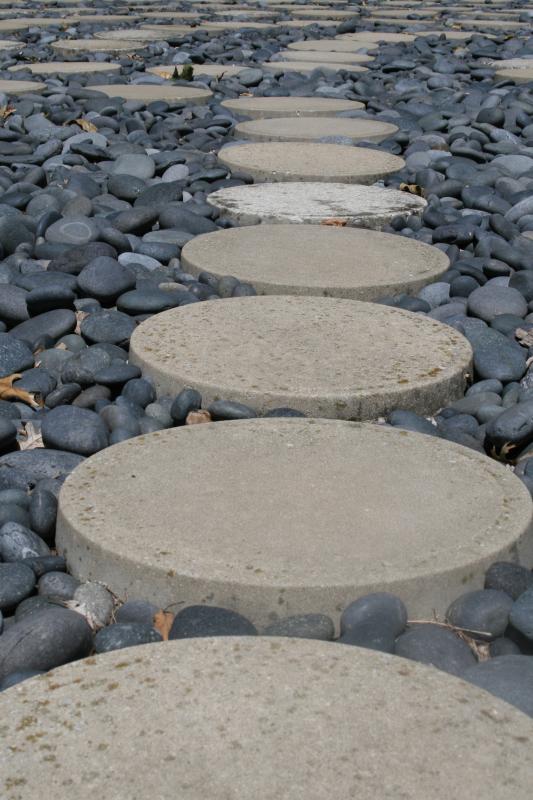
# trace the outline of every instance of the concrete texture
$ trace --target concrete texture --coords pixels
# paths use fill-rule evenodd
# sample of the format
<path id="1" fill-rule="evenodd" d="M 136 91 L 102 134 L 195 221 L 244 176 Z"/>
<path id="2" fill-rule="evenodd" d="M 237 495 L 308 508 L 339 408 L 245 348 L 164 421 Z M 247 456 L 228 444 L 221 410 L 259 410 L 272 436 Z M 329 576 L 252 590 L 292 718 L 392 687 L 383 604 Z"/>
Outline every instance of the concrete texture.
<path id="1" fill-rule="evenodd" d="M 98 31 L 94 33 L 95 37 L 101 39 L 108 39 L 121 41 L 126 40 L 149 42 L 164 41 L 167 36 L 173 36 L 190 33 L 192 29 L 187 26 L 147 26 L 136 28 Z"/>
<path id="2" fill-rule="evenodd" d="M 304 61 L 313 62 L 314 60 L 326 63 L 333 63 L 364 64 L 373 61 L 373 57 L 362 53 L 339 52 L 329 51 L 325 49 L 321 51 L 317 51 L 311 48 L 304 50 L 303 48 L 299 50 L 293 50 L 289 49 L 280 51 L 275 54 L 276 58 L 279 57 L 286 61 Z"/>
<path id="3" fill-rule="evenodd" d="M 355 73 L 363 73 L 368 71 L 367 68 L 359 64 L 349 63 L 333 63 L 321 60 L 318 56 L 316 59 L 307 61 L 299 61 L 293 60 L 265 62 L 259 65 L 262 70 L 275 73 L 282 72 L 293 72 L 310 73 L 316 69 L 327 69 L 331 71 L 347 71 Z"/>
<path id="4" fill-rule="evenodd" d="M 331 98 L 291 97 L 241 97 L 224 101 L 220 104 L 232 112 L 241 116 L 256 119 L 296 116 L 313 117 L 328 116 L 351 110 L 364 109 L 364 104 L 357 101 L 339 100 Z"/>
<path id="5" fill-rule="evenodd" d="M 395 33 L 376 31 L 360 31 L 356 33 L 343 34 L 339 36 L 339 40 L 342 41 L 375 42 L 390 42 L 394 43 L 407 42 L 413 42 L 417 35 L 402 33 Z"/>
<path id="6" fill-rule="evenodd" d="M 0 50 L 8 50 L 23 49 L 24 43 L 13 40 L 0 40 Z"/>
<path id="7" fill-rule="evenodd" d="M 502 80 L 506 79 L 511 80 L 515 83 L 526 83 L 533 82 L 533 62 L 531 66 L 520 69 L 516 68 L 498 68 L 495 73 L 495 80 Z"/>
<path id="8" fill-rule="evenodd" d="M 206 103 L 208 99 L 212 97 L 212 91 L 195 87 L 191 87 L 168 85 L 138 84 L 107 84 L 105 85 L 91 85 L 91 90 L 100 91 L 111 97 L 120 97 L 126 100 L 136 100 L 150 102 L 161 100 L 174 103 L 184 102 L 188 103 L 193 102 L 200 104 Z"/>
<path id="9" fill-rule="evenodd" d="M 398 132 L 397 126 L 371 118 L 348 118 L 332 117 L 306 118 L 288 117 L 247 121 L 237 125 L 234 132 L 235 138 L 245 138 L 254 141 L 319 141 L 328 138 L 335 139 L 349 140 L 353 143 L 364 142 L 380 142 Z"/>
<path id="10" fill-rule="evenodd" d="M 218 160 L 233 173 L 250 175 L 255 182 L 274 181 L 301 181 L 337 182 L 355 184 L 370 184 L 403 168 L 405 164 L 403 159 L 383 151 L 367 148 L 333 144 L 289 142 L 269 142 L 225 146 L 218 153 Z"/>
<path id="11" fill-rule="evenodd" d="M 108 53 L 131 52 L 142 49 L 145 45 L 141 42 L 129 41 L 121 41 L 107 38 L 105 39 L 88 38 L 84 39 L 62 39 L 51 43 L 50 47 L 57 53 L 64 56 L 76 56 L 80 53 L 88 52 L 93 53 L 103 52 Z"/>
<path id="12" fill-rule="evenodd" d="M 89 800 L 99 796 L 119 800 L 280 800 L 327 800 L 405 798 L 412 800 L 470 800 L 473 786 L 487 786 L 496 800 L 529 800 L 531 793 L 530 743 L 533 737 L 533 720 L 487 692 L 425 665 L 381 653 L 325 642 L 263 637 L 230 637 L 184 640 L 131 648 L 76 662 L 11 688 L 2 697 L 6 750 L 2 793 L 4 800 L 41 800 L 44 786 L 54 797 Z"/>
<path id="13" fill-rule="evenodd" d="M 351 53 L 356 54 L 358 50 L 367 46 L 369 42 L 360 44 L 353 42 L 337 38 L 335 39 L 327 39 L 307 40 L 288 43 L 289 52 L 298 51 L 311 51 L 319 53 Z"/>
<path id="14" fill-rule="evenodd" d="M 74 75 L 81 73 L 110 72 L 120 71 L 120 64 L 107 62 L 103 63 L 94 61 L 88 62 L 55 62 L 51 61 L 47 63 L 22 63 L 9 68 L 9 71 L 29 71 L 33 74 L 42 75 L 47 75 L 56 73 Z"/>
<path id="15" fill-rule="evenodd" d="M 491 62 L 491 66 L 498 70 L 503 69 L 507 70 L 522 69 L 533 69 L 533 57 L 527 58 L 517 58 L 502 60 L 495 60 Z"/>
<path id="16" fill-rule="evenodd" d="M 439 249 L 413 240 L 385 233 L 359 229 L 309 225 L 256 225 L 235 228 L 198 236 L 186 244 L 181 253 L 181 261 L 184 268 L 195 276 L 206 270 L 220 277 L 230 274 L 253 285 L 259 294 L 282 294 L 327 296 L 369 301 L 391 294 L 405 292 L 414 293 L 427 283 L 437 280 L 449 267 L 449 258 Z"/>
<path id="17" fill-rule="evenodd" d="M 261 412 L 280 406 L 291 406 L 311 416 L 350 419 L 374 419 L 398 407 L 425 413 L 434 411 L 462 396 L 465 386 L 465 373 L 470 371 L 472 352 L 467 340 L 452 328 L 434 320 L 390 307 L 334 298 L 282 296 L 265 296 L 228 299 L 189 305 L 153 316 L 138 327 L 131 337 L 130 360 L 152 378 L 161 394 L 175 395 L 186 386 L 192 386 L 202 392 L 206 405 L 220 398 L 246 403 Z"/>
<path id="18" fill-rule="evenodd" d="M 249 68 L 244 65 L 210 64 L 192 64 L 193 70 L 194 76 L 205 75 L 216 77 L 232 77 Z M 167 65 L 152 67 L 146 70 L 148 73 L 152 73 L 168 79 L 172 79 L 176 67 L 180 72 L 185 65 Z"/>
<path id="19" fill-rule="evenodd" d="M 476 452 L 445 440 L 377 425 L 325 420 L 292 418 L 220 422 L 170 429 L 125 441 L 86 460 L 67 479 L 60 493 L 56 546 L 77 578 L 103 581 L 121 598 L 142 598 L 175 610 L 190 604 L 220 605 L 243 613 L 260 628 L 286 615 L 315 612 L 330 615 L 337 624 L 341 610 L 356 598 L 375 591 L 389 591 L 404 599 L 412 619 L 432 618 L 434 610 L 442 616 L 450 602 L 465 590 L 482 588 L 485 571 L 492 562 L 522 556 L 527 564 L 533 555 L 532 504 L 526 488 L 508 469 Z"/>
<path id="20" fill-rule="evenodd" d="M 222 215 L 245 225 L 258 223 L 325 224 L 331 223 L 353 227 L 380 229 L 399 213 L 408 216 L 422 213 L 427 204 L 423 198 L 397 190 L 340 183 L 289 182 L 260 184 L 253 186 L 240 186 L 216 191 L 208 196 L 208 202 L 220 210 Z"/>
<path id="21" fill-rule="evenodd" d="M 4 93 L 10 95 L 20 95 L 28 93 L 39 94 L 47 88 L 45 83 L 17 80 L 0 80 L 0 93 Z"/>

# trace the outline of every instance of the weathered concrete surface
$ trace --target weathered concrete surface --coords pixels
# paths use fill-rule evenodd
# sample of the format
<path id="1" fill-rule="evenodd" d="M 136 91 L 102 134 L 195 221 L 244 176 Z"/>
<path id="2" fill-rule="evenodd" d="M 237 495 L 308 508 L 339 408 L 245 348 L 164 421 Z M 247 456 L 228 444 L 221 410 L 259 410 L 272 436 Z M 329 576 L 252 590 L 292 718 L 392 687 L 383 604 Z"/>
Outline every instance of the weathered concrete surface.
<path id="1" fill-rule="evenodd" d="M 495 77 L 496 80 L 502 80 L 507 79 L 511 80 L 515 83 L 528 83 L 533 81 L 533 61 L 531 66 L 522 68 L 499 68 L 496 70 Z"/>
<path id="2" fill-rule="evenodd" d="M 92 62 L 67 62 L 51 61 L 47 63 L 21 63 L 8 69 L 14 72 L 24 70 L 39 75 L 45 75 L 59 73 L 64 74 L 75 75 L 80 73 L 111 72 L 119 71 L 121 67 L 118 63 L 90 61 Z"/>
<path id="3" fill-rule="evenodd" d="M 364 104 L 357 101 L 341 100 L 330 98 L 292 97 L 239 97 L 239 98 L 223 101 L 221 105 L 231 111 L 242 116 L 255 119 L 296 116 L 309 117 L 329 116 L 338 113 L 365 108 Z"/>
<path id="4" fill-rule="evenodd" d="M 333 39 L 321 39 L 313 40 L 309 39 L 302 41 L 292 42 L 287 45 L 292 55 L 292 51 L 313 51 L 321 54 L 320 57 L 322 57 L 322 53 L 348 53 L 357 54 L 360 50 L 368 47 L 369 42 L 361 42 L 359 43 L 339 38 Z"/>
<path id="5" fill-rule="evenodd" d="M 354 118 L 328 117 L 306 118 L 289 117 L 285 118 L 261 119 L 239 123 L 235 128 L 234 134 L 236 138 L 245 138 L 254 141 L 318 141 L 326 139 L 334 139 L 349 140 L 354 143 L 361 142 L 380 142 L 397 132 L 398 128 L 394 125 L 371 118 Z"/>
<path id="6" fill-rule="evenodd" d="M 372 61 L 373 57 L 363 53 L 347 52 L 336 52 L 325 49 L 318 51 L 310 47 L 307 51 L 302 48 L 298 50 L 290 49 L 278 51 L 275 55 L 277 59 L 278 55 L 286 61 L 307 61 L 311 62 L 315 60 L 325 63 L 331 63 L 362 64 Z"/>
<path id="7" fill-rule="evenodd" d="M 230 274 L 242 281 L 251 283 L 259 294 L 318 295 L 369 301 L 391 294 L 405 292 L 414 293 L 427 283 L 437 280 L 449 267 L 449 259 L 440 249 L 406 238 L 369 230 L 311 225 L 258 225 L 238 227 L 198 236 L 186 244 L 181 253 L 181 261 L 184 268 L 195 276 L 206 270 L 220 277 Z"/>
<path id="8" fill-rule="evenodd" d="M 389 591 L 403 598 L 412 619 L 432 618 L 434 610 L 443 615 L 449 603 L 466 589 L 483 588 L 484 573 L 491 562 L 522 556 L 528 564 L 533 554 L 532 505 L 526 488 L 509 470 L 479 453 L 444 440 L 382 426 L 339 421 L 295 418 L 220 422 L 170 429 L 132 439 L 100 452 L 80 465 L 66 481 L 60 493 L 57 544 L 77 578 L 104 581 L 119 597 L 142 598 L 177 610 L 189 604 L 219 605 L 237 610 L 260 627 L 287 615 L 312 612 L 328 614 L 337 622 L 344 606 L 368 592 Z"/>
<path id="9" fill-rule="evenodd" d="M 260 183 L 254 186 L 240 186 L 219 190 L 207 196 L 208 202 L 220 210 L 222 215 L 244 225 L 259 223 L 326 224 L 330 221 L 335 224 L 375 229 L 380 229 L 399 213 L 406 216 L 421 214 L 427 204 L 423 198 L 397 190 L 340 183 L 308 182 Z"/>
<path id="10" fill-rule="evenodd" d="M 307 61 L 299 61 L 295 60 L 289 61 L 278 61 L 264 62 L 260 64 L 262 70 L 275 73 L 282 72 L 295 72 L 310 73 L 317 69 L 326 69 L 332 71 L 340 71 L 342 70 L 355 73 L 363 73 L 368 71 L 366 67 L 360 64 L 346 62 L 340 63 L 333 63 L 321 60 L 318 56 L 316 59 Z"/>
<path id="11" fill-rule="evenodd" d="M 109 53 L 132 52 L 141 49 L 145 46 L 142 42 L 136 41 L 122 41 L 106 38 L 107 39 L 88 38 L 86 39 L 65 39 L 52 42 L 50 46 L 57 53 L 64 56 L 76 56 L 80 53 L 88 52 L 92 53 L 103 52 Z"/>
<path id="12" fill-rule="evenodd" d="M 20 95 L 30 93 L 39 94 L 47 88 L 45 83 L 29 81 L 15 80 L 0 80 L 0 92 L 10 95 Z"/>
<path id="13" fill-rule="evenodd" d="M 403 159 L 383 151 L 367 148 L 333 144 L 289 142 L 262 142 L 256 143 L 235 145 L 223 147 L 218 153 L 219 162 L 236 173 L 244 173 L 251 176 L 255 182 L 272 181 L 308 181 L 353 183 L 362 185 L 370 184 L 403 168 L 405 164 Z"/>
<path id="14" fill-rule="evenodd" d="M 150 102 L 161 100 L 177 102 L 204 104 L 213 95 L 210 90 L 192 87 L 169 85 L 137 84 L 107 84 L 105 85 L 92 85 L 91 90 L 100 91 L 111 97 L 119 97 L 129 100 L 136 100 Z"/>
<path id="15" fill-rule="evenodd" d="M 6 748 L 3 782 L 3 800 L 41 800 L 44 785 L 53 796 L 61 797 L 67 785 L 70 800 L 92 800 L 96 795 L 121 800 L 226 800 L 302 800 L 372 800 L 401 797 L 416 800 L 470 800 L 473 786 L 486 785 L 497 800 L 529 800 L 531 793 L 530 743 L 533 736 L 533 720 L 490 694 L 433 668 L 393 656 L 332 643 L 265 637 L 228 637 L 185 640 L 130 648 L 77 662 L 13 687 L 2 698 Z"/>
<path id="16" fill-rule="evenodd" d="M 221 398 L 249 404 L 260 412 L 280 406 L 290 406 L 312 416 L 351 419 L 373 419 L 397 407 L 430 413 L 462 396 L 472 353 L 468 341 L 452 328 L 434 320 L 390 307 L 334 298 L 268 296 L 226 299 L 189 305 L 153 316 L 138 327 L 131 337 L 130 360 L 153 378 L 160 393 L 174 395 L 187 386 L 193 386 L 201 392 L 207 404 Z"/>

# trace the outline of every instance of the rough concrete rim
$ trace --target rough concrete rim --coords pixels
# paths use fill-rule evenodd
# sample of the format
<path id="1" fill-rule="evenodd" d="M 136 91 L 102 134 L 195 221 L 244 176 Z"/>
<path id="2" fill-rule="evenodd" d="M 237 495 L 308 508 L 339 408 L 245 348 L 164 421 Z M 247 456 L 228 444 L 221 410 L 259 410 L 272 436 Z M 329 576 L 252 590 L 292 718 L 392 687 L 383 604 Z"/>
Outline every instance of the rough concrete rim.
<path id="1" fill-rule="evenodd" d="M 160 100 L 171 102 L 195 102 L 199 104 L 204 104 L 214 95 L 207 89 L 169 85 L 139 84 L 106 84 L 104 85 L 91 85 L 91 90 L 101 92 L 110 97 L 120 97 L 126 100 L 135 100 L 149 102 Z"/>
<path id="2" fill-rule="evenodd" d="M 101 580 L 121 598 L 144 598 L 175 611 L 189 604 L 217 605 L 237 610 L 261 628 L 286 615 L 311 612 L 329 614 L 337 624 L 341 609 L 358 597 L 374 591 L 389 591 L 404 599 L 412 619 L 432 618 L 434 610 L 441 615 L 456 596 L 468 589 L 482 588 L 486 568 L 494 561 L 533 555 L 532 500 L 523 484 L 505 467 L 455 443 L 384 426 L 328 420 L 292 418 L 221 422 L 170 429 L 125 441 L 86 460 L 68 477 L 60 493 L 57 536 L 58 547 L 76 578 Z"/>
<path id="3" fill-rule="evenodd" d="M 284 295 L 235 298 L 189 305 L 158 314 L 141 323 L 131 337 L 130 360 L 152 379 L 161 394 L 175 395 L 188 385 L 200 390 L 206 404 L 222 398 L 248 404 L 261 413 L 280 406 L 290 406 L 311 416 L 344 419 L 374 419 L 398 407 L 425 413 L 433 411 L 464 395 L 466 373 L 471 372 L 472 350 L 466 339 L 449 326 L 431 319 L 386 306 L 335 298 Z M 314 352 L 315 358 L 309 361 L 308 352 Z"/>
<path id="4" fill-rule="evenodd" d="M 24 774 L 23 800 L 41 800 L 43 784 L 53 792 L 68 782 L 71 796 L 84 800 L 99 793 L 120 800 L 175 799 L 177 786 L 181 800 L 216 798 L 278 800 L 319 800 L 355 797 L 359 800 L 398 797 L 470 800 L 473 785 L 489 785 L 499 800 L 529 800 L 531 719 L 501 700 L 476 687 L 430 667 L 386 654 L 324 642 L 264 637 L 221 637 L 178 641 L 129 648 L 76 662 L 13 687 L 3 697 L 6 737 L 12 747 L 4 776 L 12 784 L 4 800 L 17 800 L 22 796 L 16 782 Z"/>
<path id="5" fill-rule="evenodd" d="M 255 182 L 264 181 L 305 181 L 338 182 L 364 185 L 373 183 L 402 169 L 406 165 L 402 158 L 381 150 L 343 145 L 312 142 L 261 142 L 258 143 L 231 145 L 222 148 L 218 153 L 218 161 L 235 173 L 250 175 Z"/>
<path id="6" fill-rule="evenodd" d="M 392 189 L 383 189 L 379 187 L 339 183 L 301 182 L 264 183 L 255 185 L 232 187 L 211 193 L 207 199 L 208 203 L 218 209 L 223 216 L 246 226 L 259 223 L 281 224 L 327 224 L 331 220 L 336 224 L 373 229 L 380 229 L 399 213 L 408 216 L 421 214 L 427 205 L 426 201 L 418 196 Z"/>
<path id="7" fill-rule="evenodd" d="M 311 117 L 316 116 L 327 116 L 353 110 L 365 109 L 364 103 L 356 101 L 327 98 L 299 97 L 240 97 L 229 100 L 224 100 L 220 105 L 241 116 L 256 119 L 295 116 Z"/>
<path id="8" fill-rule="evenodd" d="M 220 277 L 230 274 L 245 282 L 251 283 L 259 294 L 282 294 L 326 296 L 369 301 L 388 295 L 403 292 L 414 293 L 431 281 L 437 280 L 449 267 L 449 258 L 439 249 L 417 241 L 385 233 L 354 228 L 343 228 L 309 225 L 257 225 L 240 227 L 199 235 L 186 244 L 181 253 L 181 261 L 186 270 L 196 276 L 205 270 Z"/>
<path id="9" fill-rule="evenodd" d="M 370 117 L 366 118 L 360 117 L 355 118 L 329 117 L 303 118 L 293 117 L 252 120 L 238 123 L 233 131 L 236 138 L 243 137 L 252 141 L 316 141 L 339 138 L 346 140 L 350 140 L 354 143 L 363 142 L 373 142 L 377 143 L 395 134 L 398 130 L 397 126 Z"/>

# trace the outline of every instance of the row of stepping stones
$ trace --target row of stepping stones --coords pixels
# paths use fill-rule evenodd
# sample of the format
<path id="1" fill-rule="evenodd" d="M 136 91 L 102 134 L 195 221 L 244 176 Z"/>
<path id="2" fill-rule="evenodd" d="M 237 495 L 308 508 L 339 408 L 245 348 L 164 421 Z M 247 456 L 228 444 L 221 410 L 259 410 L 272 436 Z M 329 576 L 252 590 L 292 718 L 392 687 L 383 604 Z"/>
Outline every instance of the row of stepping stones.
<path id="1" fill-rule="evenodd" d="M 141 597 L 168 608 L 208 604 L 241 613 L 261 629 L 279 618 L 320 610 L 339 624 L 340 611 L 357 596 L 380 592 L 389 604 L 402 597 L 414 617 L 425 620 L 442 611 L 466 588 L 480 586 L 486 569 L 494 560 L 533 559 L 530 497 L 521 483 L 504 467 L 460 446 L 355 420 L 373 420 L 399 405 L 428 414 L 462 396 L 472 364 L 472 351 L 464 338 L 436 321 L 368 302 L 390 291 L 413 291 L 447 271 L 447 259 L 440 250 L 379 231 L 394 215 L 420 215 L 426 204 L 421 198 L 371 184 L 401 168 L 403 161 L 378 150 L 316 140 L 328 131 L 351 142 L 377 142 L 389 132 L 372 120 L 332 118 L 337 101 L 315 98 L 241 98 L 227 104 L 244 117 L 235 134 L 254 143 L 226 146 L 218 157 L 234 174 L 245 173 L 254 183 L 213 192 L 208 201 L 238 226 L 197 237 L 183 248 L 183 263 L 192 274 L 232 275 L 257 287 L 260 296 L 194 305 L 155 315 L 139 326 L 132 337 L 130 358 L 162 393 L 181 396 L 185 411 L 194 413 L 199 395 L 213 406 L 223 397 L 267 413 L 285 405 L 312 417 L 201 424 L 135 438 L 85 459 L 68 478 L 60 495 L 56 543 L 75 577 L 101 581 L 120 597 Z M 87 658 L 91 640 L 80 622 L 77 662 L 18 685 L 3 696 L 4 734 L 11 753 L 1 775 L 7 800 L 34 800 L 45 786 L 61 790 L 67 781 L 72 798 L 91 798 L 98 789 L 116 797 L 162 798 L 249 797 L 326 797 L 468 797 L 473 782 L 485 781 L 501 798 L 529 797 L 531 720 L 506 703 L 448 675 L 383 653 L 298 639 L 238 635 L 167 642 Z M 128 87 L 118 84 L 96 87 L 112 96 L 154 99 L 187 87 Z M 291 14 L 352 19 L 354 10 L 296 9 Z M 399 600 L 388 634 L 393 637 L 406 627 L 406 615 Z M 364 608 L 340 619 L 340 633 L 348 637 Z M 365 253 L 366 268 L 351 275 L 352 253 Z M 190 99 L 205 103 L 211 94 L 192 87 Z"/>

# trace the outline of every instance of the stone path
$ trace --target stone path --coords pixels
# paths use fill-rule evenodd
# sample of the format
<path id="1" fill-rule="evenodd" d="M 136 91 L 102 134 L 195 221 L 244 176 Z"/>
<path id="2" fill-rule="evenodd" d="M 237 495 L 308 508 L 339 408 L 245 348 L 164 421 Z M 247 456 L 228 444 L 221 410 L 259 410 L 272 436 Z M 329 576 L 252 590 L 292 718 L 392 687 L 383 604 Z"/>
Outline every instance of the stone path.
<path id="1" fill-rule="evenodd" d="M 230 273 L 243 282 L 252 284 L 259 294 L 318 295 L 369 301 L 393 294 L 404 292 L 414 293 L 428 283 L 438 279 L 449 267 L 449 259 L 440 250 L 418 242 L 375 231 L 314 225 L 270 225 L 264 224 L 238 228 L 201 235 L 186 244 L 182 251 L 181 260 L 186 270 L 197 276 L 206 271 L 220 278 Z"/>
<path id="2" fill-rule="evenodd" d="M 363 800 L 379 797 L 384 785 L 384 758 L 394 791 L 410 797 L 468 800 L 472 786 L 484 783 L 497 788 L 500 800 L 526 800 L 530 787 L 529 748 L 533 724 L 526 716 L 483 692 L 424 666 L 359 649 L 337 647 L 333 653 L 329 643 L 242 637 L 182 641 L 128 650 L 78 662 L 10 691 L 5 700 L 5 728 L 12 751 L 4 773 L 8 788 L 5 800 L 19 800 L 22 775 L 25 800 L 41 798 L 43 783 L 53 790 L 67 782 L 72 798 L 88 798 L 87 783 L 90 775 L 90 792 L 122 798 L 174 797 L 177 785 L 183 800 L 201 800 L 211 794 L 245 800 L 259 795 L 265 800 L 298 795 L 287 787 L 305 787 L 309 800 L 338 799 L 355 794 Z M 45 750 L 34 744 L 45 730 L 49 741 Z M 72 768 L 82 754 L 83 764 L 78 771 Z M 458 749 L 468 750 L 468 757 L 458 758 Z"/>
<path id="3" fill-rule="evenodd" d="M 235 135 L 253 141 L 314 141 L 337 140 L 342 144 L 362 142 L 380 142 L 397 132 L 398 128 L 390 123 L 384 123 L 371 118 L 357 118 L 353 119 L 336 117 L 325 117 L 312 119 L 289 117 L 286 118 L 262 119 L 239 123 L 235 129 Z"/>

